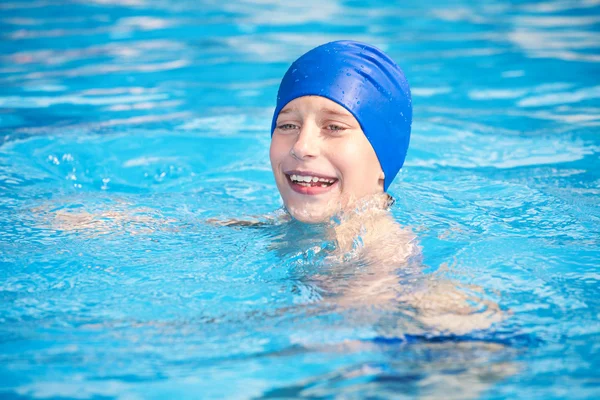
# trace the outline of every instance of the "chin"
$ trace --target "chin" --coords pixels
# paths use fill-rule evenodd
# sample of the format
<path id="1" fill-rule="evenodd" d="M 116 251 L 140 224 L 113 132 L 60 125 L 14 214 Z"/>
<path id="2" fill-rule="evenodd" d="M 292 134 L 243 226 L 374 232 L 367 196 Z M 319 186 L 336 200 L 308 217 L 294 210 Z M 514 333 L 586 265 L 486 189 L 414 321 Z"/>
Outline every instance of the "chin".
<path id="1" fill-rule="evenodd" d="M 301 204 L 303 205 L 293 204 L 285 204 L 286 209 L 291 216 L 296 220 L 305 223 L 314 224 L 328 222 L 334 214 L 333 210 L 325 206 L 311 205 Z"/>

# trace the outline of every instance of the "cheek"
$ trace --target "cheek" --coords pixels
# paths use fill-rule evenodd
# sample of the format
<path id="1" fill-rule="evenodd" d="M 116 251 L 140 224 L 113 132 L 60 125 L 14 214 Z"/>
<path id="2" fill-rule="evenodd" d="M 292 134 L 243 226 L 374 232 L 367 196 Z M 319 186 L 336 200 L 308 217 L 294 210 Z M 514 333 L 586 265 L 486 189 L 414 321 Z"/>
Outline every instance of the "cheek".
<path id="1" fill-rule="evenodd" d="M 285 142 L 278 137 L 274 135 L 271 141 L 269 155 L 272 166 L 274 166 L 281 162 L 288 152 L 286 149 Z"/>
<path id="2" fill-rule="evenodd" d="M 344 179 L 348 183 L 356 183 L 362 186 L 371 181 L 377 184 L 381 169 L 379 162 L 374 151 L 369 143 L 366 139 L 363 141 L 351 141 L 337 147 L 336 151 L 332 153 L 332 157 L 335 161 L 336 165 L 342 174 Z"/>
<path id="3" fill-rule="evenodd" d="M 369 159 L 368 154 L 365 150 L 362 144 L 356 141 L 349 141 L 337 144 L 331 153 L 331 157 L 335 162 L 342 173 L 350 174 L 364 171 L 365 164 L 368 164 Z"/>

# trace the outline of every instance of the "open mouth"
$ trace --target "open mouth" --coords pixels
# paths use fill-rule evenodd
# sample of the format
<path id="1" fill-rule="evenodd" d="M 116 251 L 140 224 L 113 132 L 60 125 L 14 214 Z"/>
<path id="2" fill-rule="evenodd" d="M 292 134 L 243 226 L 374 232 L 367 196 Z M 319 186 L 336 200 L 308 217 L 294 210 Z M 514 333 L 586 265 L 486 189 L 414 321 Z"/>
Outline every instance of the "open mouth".
<path id="1" fill-rule="evenodd" d="M 290 185 L 294 190 L 303 194 L 318 194 L 327 191 L 339 181 L 335 178 L 310 174 L 302 174 L 295 172 L 290 173 L 286 173 Z"/>
<path id="2" fill-rule="evenodd" d="M 315 176 L 300 175 L 294 174 L 288 175 L 291 182 L 305 187 L 329 187 L 338 180 L 334 178 L 323 178 Z"/>

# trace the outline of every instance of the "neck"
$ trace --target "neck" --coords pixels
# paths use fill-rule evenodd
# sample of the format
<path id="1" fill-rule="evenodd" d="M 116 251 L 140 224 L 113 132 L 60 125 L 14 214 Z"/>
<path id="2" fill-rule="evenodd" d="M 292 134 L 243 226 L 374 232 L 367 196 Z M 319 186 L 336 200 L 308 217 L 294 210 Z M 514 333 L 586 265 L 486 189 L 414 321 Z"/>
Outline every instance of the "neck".
<path id="1" fill-rule="evenodd" d="M 314 224 L 301 222 L 297 220 L 292 220 L 290 227 L 297 240 L 310 242 L 319 239 L 335 242 L 336 253 L 347 254 L 361 248 L 376 248 L 385 240 L 385 236 L 393 235 L 395 231 L 401 231 L 401 228 L 388 211 L 394 201 L 392 197 L 386 193 L 379 193 L 374 195 L 367 196 L 355 201 L 332 216 L 328 221 Z"/>
<path id="2" fill-rule="evenodd" d="M 373 242 L 378 241 L 383 232 L 389 232 L 390 228 L 397 225 L 389 212 L 389 208 L 394 200 L 386 193 L 381 193 L 360 199 L 332 218 L 331 227 L 331 231 L 337 243 L 338 251 L 346 253 L 360 247 L 369 248 Z"/>

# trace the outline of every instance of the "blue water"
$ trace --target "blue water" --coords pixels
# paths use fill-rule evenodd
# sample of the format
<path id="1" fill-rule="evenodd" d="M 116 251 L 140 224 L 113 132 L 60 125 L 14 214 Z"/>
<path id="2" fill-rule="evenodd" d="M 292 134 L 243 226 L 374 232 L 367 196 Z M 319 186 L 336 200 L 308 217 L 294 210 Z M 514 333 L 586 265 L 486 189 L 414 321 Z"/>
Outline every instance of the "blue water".
<path id="1" fill-rule="evenodd" d="M 40 0 L 4 1 L 0 3 L 0 397 L 9 399 L 184 398 L 507 398 L 596 398 L 600 393 L 600 84 L 600 5 L 596 0 L 505 1 L 287 1 Z M 508 318 L 492 327 L 461 336 L 425 330 L 408 335 L 405 313 L 366 305 L 339 308 L 313 277 L 328 266 L 309 250 L 320 243 L 294 224 L 256 228 L 217 227 L 205 222 L 210 218 L 261 218 L 282 206 L 268 163 L 269 127 L 278 83 L 290 62 L 316 44 L 344 38 L 370 42 L 384 49 L 402 66 L 413 88 L 414 113 L 413 134 L 406 164 L 390 190 L 397 200 L 392 210 L 395 219 L 418 234 L 424 274 L 479 287 L 485 299 L 497 302 Z M 281 246 L 290 236 L 299 239 L 283 251 Z"/>

